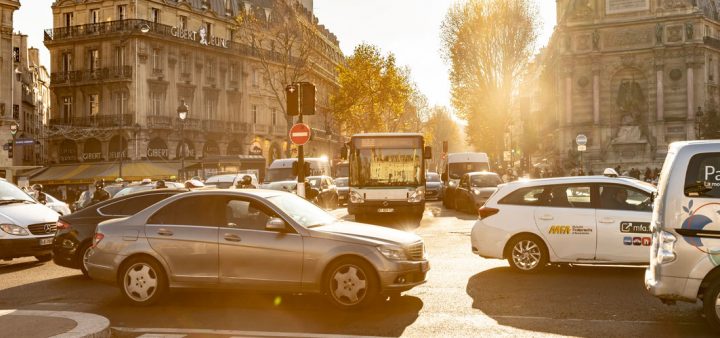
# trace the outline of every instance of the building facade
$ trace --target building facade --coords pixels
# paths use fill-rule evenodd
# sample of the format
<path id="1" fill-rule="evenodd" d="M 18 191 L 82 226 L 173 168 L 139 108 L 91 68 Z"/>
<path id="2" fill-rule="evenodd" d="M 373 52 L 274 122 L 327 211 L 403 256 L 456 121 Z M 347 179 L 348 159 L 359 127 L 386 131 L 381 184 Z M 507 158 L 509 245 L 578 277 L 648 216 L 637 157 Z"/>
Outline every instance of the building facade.
<path id="1" fill-rule="evenodd" d="M 9 79 L 15 79 L 15 64 L 13 44 L 13 13 L 20 8 L 20 2 L 12 0 L 0 0 L 0 79 L 4 79 L 0 83 L 0 136 L 0 142 L 5 143 L 10 135 L 10 129 L 9 127 L 12 122 L 12 115 L 14 107 L 19 103 L 14 101 L 14 82 Z M 4 151 L 0 153 L 0 167 L 7 167 L 12 166 L 12 162 L 8 157 L 8 153 Z"/>
<path id="2" fill-rule="evenodd" d="M 336 65 L 343 60 L 336 37 L 318 23 L 311 10 L 312 2 L 215 0 L 165 1 L 154 0 L 88 1 L 59 0 L 53 4 L 54 28 L 46 31 L 45 42 L 50 51 L 52 63 L 51 86 L 53 101 L 50 128 L 45 132 L 48 139 L 48 164 L 138 161 L 177 163 L 179 159 L 201 162 L 209 158 L 263 155 L 268 163 L 291 152 L 287 134 L 288 124 L 283 113 L 284 102 L 267 82 L 268 72 L 283 68 L 281 61 L 264 68 L 257 47 L 249 45 L 239 29 L 236 17 L 257 15 L 260 19 L 272 21 L 276 6 L 287 5 L 296 7 L 305 23 L 315 28 L 315 41 L 323 52 L 303 80 L 315 83 L 318 93 L 317 115 L 307 118 L 306 122 L 316 129 L 316 137 L 306 149 L 313 155 L 334 156 L 340 139 L 329 127 L 333 125 L 326 98 L 337 88 Z M 177 109 L 182 100 L 190 108 L 185 121 L 178 119 Z"/>
<path id="3" fill-rule="evenodd" d="M 586 171 L 600 172 L 605 167 L 620 165 L 624 168 L 661 167 L 667 151 L 668 143 L 697 138 L 698 116 L 718 109 L 720 94 L 718 64 L 720 57 L 720 24 L 717 0 L 557 0 L 558 25 L 550 44 L 543 53 L 547 68 L 554 72 L 554 88 L 547 88 L 546 93 L 553 93 L 554 102 L 548 104 L 556 113 L 546 111 L 546 119 L 557 122 L 556 153 L 561 163 L 576 163 L 579 156 L 575 142 L 578 133 L 588 137 L 587 151 L 583 154 Z"/>

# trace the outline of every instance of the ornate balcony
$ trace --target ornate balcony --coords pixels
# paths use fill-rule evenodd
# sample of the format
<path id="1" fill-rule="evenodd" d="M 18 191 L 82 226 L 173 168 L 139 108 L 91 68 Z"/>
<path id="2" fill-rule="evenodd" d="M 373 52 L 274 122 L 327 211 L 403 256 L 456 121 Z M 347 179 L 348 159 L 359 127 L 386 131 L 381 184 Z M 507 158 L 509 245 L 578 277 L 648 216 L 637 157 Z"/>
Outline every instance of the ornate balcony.
<path id="1" fill-rule="evenodd" d="M 221 133 L 225 132 L 227 128 L 226 128 L 228 123 L 226 121 L 218 120 L 204 120 L 203 123 L 203 128 L 206 132 L 215 133 Z"/>
<path id="2" fill-rule="evenodd" d="M 249 131 L 249 124 L 242 122 L 231 122 L 227 124 L 229 130 L 228 131 L 232 133 L 247 134 Z"/>
<path id="3" fill-rule="evenodd" d="M 271 126 L 271 131 L 272 135 L 279 136 L 285 136 L 287 132 L 287 130 L 285 126 L 279 125 L 275 125 Z"/>
<path id="4" fill-rule="evenodd" d="M 171 117 L 167 116 L 147 115 L 147 128 L 158 129 L 174 129 L 172 123 L 173 121 Z"/>
<path id="5" fill-rule="evenodd" d="M 70 84 L 74 85 L 79 84 L 85 84 L 112 81 L 123 81 L 132 79 L 132 66 L 122 66 L 120 67 L 110 67 L 94 69 L 89 69 L 80 71 L 58 72 L 51 73 L 51 84 L 54 85 Z"/>
<path id="6" fill-rule="evenodd" d="M 267 135 L 269 132 L 269 127 L 268 125 L 258 124 L 253 124 L 252 127 L 252 133 L 256 135 Z"/>
<path id="7" fill-rule="evenodd" d="M 50 126 L 56 125 L 67 126 L 84 127 L 107 128 L 129 127 L 133 126 L 135 122 L 133 114 L 123 114 L 121 115 L 114 114 L 110 115 L 83 116 L 75 117 L 70 119 L 56 118 L 50 120 Z"/>
<path id="8" fill-rule="evenodd" d="M 184 124 L 179 118 L 175 118 L 175 126 L 179 129 L 181 124 L 183 124 L 183 128 L 186 130 L 190 130 L 201 131 L 203 130 L 203 124 L 201 119 L 195 119 L 189 118 L 185 119 Z"/>

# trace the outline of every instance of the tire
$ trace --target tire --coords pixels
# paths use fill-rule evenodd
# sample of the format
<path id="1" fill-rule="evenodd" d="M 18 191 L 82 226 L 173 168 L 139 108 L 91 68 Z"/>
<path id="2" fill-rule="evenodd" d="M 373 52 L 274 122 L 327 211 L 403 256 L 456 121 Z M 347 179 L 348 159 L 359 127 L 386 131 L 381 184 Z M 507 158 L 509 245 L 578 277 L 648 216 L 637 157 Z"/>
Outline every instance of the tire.
<path id="1" fill-rule="evenodd" d="M 454 201 L 451 199 L 450 195 L 447 195 L 443 200 L 443 205 L 448 209 L 452 210 L 453 208 Z"/>
<path id="2" fill-rule="evenodd" d="M 330 302 L 335 306 L 341 309 L 348 310 L 358 309 L 367 307 L 379 300 L 380 285 L 374 269 L 369 263 L 357 258 L 346 258 L 337 261 L 328 266 L 323 281 L 323 290 Z"/>
<path id="3" fill-rule="evenodd" d="M 141 306 L 148 306 L 156 303 L 163 298 L 166 293 L 168 288 L 167 277 L 161 266 L 153 259 L 145 257 L 135 257 L 123 264 L 118 282 L 123 295 L 131 304 Z"/>
<path id="4" fill-rule="evenodd" d="M 511 268 L 517 272 L 528 273 L 534 273 L 543 269 L 548 263 L 548 252 L 547 248 L 542 240 L 535 236 L 527 235 L 515 237 L 508 247 L 506 257 Z"/>
<path id="5" fill-rule="evenodd" d="M 51 254 L 47 254 L 35 256 L 36 259 L 40 262 L 47 262 L 51 260 L 52 260 L 52 254 L 50 253 Z"/>
<path id="6" fill-rule="evenodd" d="M 706 289 L 703 299 L 703 312 L 707 321 L 709 326 L 716 332 L 720 332 L 720 278 L 715 278 Z"/>
<path id="7" fill-rule="evenodd" d="M 88 242 L 81 245 L 80 248 L 77 253 L 78 255 L 78 262 L 80 263 L 80 267 L 81 271 L 85 277 L 90 278 L 90 277 L 88 273 L 86 264 L 87 256 L 91 247 L 91 244 L 92 243 Z"/>

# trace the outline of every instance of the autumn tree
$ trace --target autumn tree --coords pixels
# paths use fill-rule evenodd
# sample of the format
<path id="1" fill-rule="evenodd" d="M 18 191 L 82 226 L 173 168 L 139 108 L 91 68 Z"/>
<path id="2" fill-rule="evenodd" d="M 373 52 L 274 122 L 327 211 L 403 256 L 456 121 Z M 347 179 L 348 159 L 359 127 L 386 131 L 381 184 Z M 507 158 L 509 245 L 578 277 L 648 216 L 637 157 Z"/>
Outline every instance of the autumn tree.
<path id="1" fill-rule="evenodd" d="M 426 144 L 432 146 L 433 152 L 433 158 L 427 167 L 437 167 L 440 163 L 443 141 L 448 141 L 449 152 L 457 152 L 465 150 L 465 143 L 461 134 L 460 126 L 454 121 L 449 110 L 445 107 L 441 106 L 434 106 L 431 110 L 428 118 L 424 125 L 424 136 Z"/>
<path id="2" fill-rule="evenodd" d="M 406 131 L 413 128 L 416 132 L 422 124 L 415 120 L 425 107 L 418 107 L 423 103 L 422 99 L 413 88 L 410 78 L 409 69 L 397 66 L 395 56 L 391 53 L 384 55 L 377 46 L 366 44 L 360 44 L 354 49 L 354 53 L 346 59 L 344 64 L 338 67 L 340 89 L 331 99 L 331 106 L 337 120 L 343 127 L 347 134 L 362 132 L 387 132 Z"/>
<path id="3" fill-rule="evenodd" d="M 441 28 L 442 47 L 443 57 L 452 65 L 450 74 L 452 102 L 459 116 L 467 121 L 467 135 L 469 143 L 479 150 L 489 152 L 494 159 L 499 159 L 503 149 L 503 136 L 509 121 L 514 98 L 524 71 L 533 53 L 538 33 L 537 13 L 530 0 L 469 0 L 457 3 L 448 11 Z"/>

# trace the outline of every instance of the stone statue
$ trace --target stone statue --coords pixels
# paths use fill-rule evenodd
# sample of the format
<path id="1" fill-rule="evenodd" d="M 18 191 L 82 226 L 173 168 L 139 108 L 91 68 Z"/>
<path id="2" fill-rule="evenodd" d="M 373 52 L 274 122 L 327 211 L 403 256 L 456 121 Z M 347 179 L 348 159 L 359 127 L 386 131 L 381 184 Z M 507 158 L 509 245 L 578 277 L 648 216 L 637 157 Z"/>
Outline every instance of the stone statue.
<path id="1" fill-rule="evenodd" d="M 641 87 L 636 81 L 627 79 L 622 81 L 618 90 L 618 94 L 616 102 L 616 108 L 621 119 L 619 128 L 615 138 L 613 139 L 613 143 L 634 143 L 643 142 L 644 138 L 643 132 L 640 126 L 643 125 L 643 107 L 645 102 L 645 98 Z"/>
<path id="2" fill-rule="evenodd" d="M 692 23 L 691 22 L 687 22 L 685 26 L 686 30 L 686 36 L 687 40 L 692 40 L 694 35 L 694 27 Z"/>
<path id="3" fill-rule="evenodd" d="M 658 23 L 656 26 L 656 30 L 655 32 L 656 37 L 656 41 L 658 44 L 662 44 L 663 42 L 663 28 L 662 24 Z"/>
<path id="4" fill-rule="evenodd" d="M 600 36 L 597 30 L 595 30 L 592 35 L 592 40 L 593 50 L 599 50 L 599 44 Z"/>

